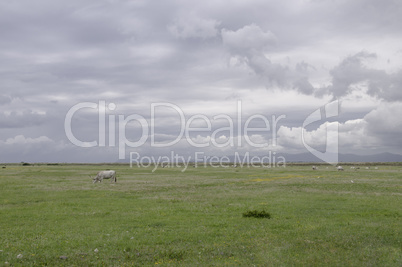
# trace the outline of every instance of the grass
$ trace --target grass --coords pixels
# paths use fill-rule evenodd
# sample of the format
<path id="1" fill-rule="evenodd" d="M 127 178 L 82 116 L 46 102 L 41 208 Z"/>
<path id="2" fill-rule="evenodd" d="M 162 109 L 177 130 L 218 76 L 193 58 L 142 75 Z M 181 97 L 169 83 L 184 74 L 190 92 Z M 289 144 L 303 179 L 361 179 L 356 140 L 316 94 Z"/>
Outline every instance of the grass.
<path id="1" fill-rule="evenodd" d="M 345 166 L 345 172 L 338 172 L 332 167 L 319 166 L 319 170 L 313 171 L 310 165 L 290 166 L 283 168 L 192 168 L 183 173 L 180 168 L 160 168 L 152 174 L 153 166 L 146 168 L 131 168 L 126 165 L 8 165 L 0 170 L 0 267 L 7 262 L 13 266 L 136 266 L 151 265 L 174 266 L 269 265 L 289 266 L 294 265 L 402 266 L 402 167 L 398 165 L 382 166 L 378 168 L 352 170 Z M 113 169 L 117 171 L 118 183 L 112 185 L 108 180 L 94 185 L 88 175 L 95 175 L 98 170 Z M 265 211 L 271 219 L 248 218 L 242 217 L 246 211 Z"/>

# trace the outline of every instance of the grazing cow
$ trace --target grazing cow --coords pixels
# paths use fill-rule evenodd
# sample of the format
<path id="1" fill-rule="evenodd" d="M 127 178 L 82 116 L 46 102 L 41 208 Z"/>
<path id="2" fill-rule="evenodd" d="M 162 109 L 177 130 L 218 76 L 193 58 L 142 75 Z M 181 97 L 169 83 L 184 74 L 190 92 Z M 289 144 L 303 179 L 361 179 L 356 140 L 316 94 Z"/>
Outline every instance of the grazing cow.
<path id="1" fill-rule="evenodd" d="M 338 166 L 337 169 L 339 171 L 344 171 L 343 167 L 342 166 Z"/>
<path id="2" fill-rule="evenodd" d="M 93 183 L 100 182 L 102 182 L 103 179 L 111 179 L 111 183 L 112 182 L 114 181 L 115 183 L 117 182 L 116 173 L 114 170 L 108 170 L 106 171 L 102 171 L 98 172 L 98 173 L 93 179 Z"/>
<path id="3" fill-rule="evenodd" d="M 312 170 L 316 170 L 318 168 L 316 166 L 312 166 Z"/>

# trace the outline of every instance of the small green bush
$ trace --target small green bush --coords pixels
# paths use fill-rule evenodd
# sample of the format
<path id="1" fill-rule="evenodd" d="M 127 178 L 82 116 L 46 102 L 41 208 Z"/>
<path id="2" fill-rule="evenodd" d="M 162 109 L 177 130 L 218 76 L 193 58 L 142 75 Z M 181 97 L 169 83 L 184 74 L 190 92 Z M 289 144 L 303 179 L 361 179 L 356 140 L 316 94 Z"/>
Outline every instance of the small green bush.
<path id="1" fill-rule="evenodd" d="M 271 217 L 270 213 L 269 213 L 264 210 L 260 211 L 256 210 L 252 210 L 250 211 L 250 210 L 243 213 L 243 217 L 247 217 L 262 218 L 266 218 L 270 219 Z"/>

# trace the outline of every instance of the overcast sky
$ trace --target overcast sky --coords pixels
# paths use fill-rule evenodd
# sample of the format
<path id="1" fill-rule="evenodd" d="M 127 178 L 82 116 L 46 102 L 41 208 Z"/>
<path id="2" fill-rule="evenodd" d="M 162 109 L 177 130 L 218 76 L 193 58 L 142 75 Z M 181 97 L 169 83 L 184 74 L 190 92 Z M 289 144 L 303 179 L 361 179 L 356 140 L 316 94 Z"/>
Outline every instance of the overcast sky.
<path id="1" fill-rule="evenodd" d="M 325 148 L 328 125 L 339 126 L 339 153 L 370 154 L 385 152 L 402 153 L 402 2 L 398 0 L 365 0 L 211 1 L 74 0 L 68 1 L 42 0 L 0 1 L 0 162 L 117 162 L 123 135 L 132 145 L 143 137 L 144 143 L 137 147 L 123 146 L 125 158 L 133 151 L 143 155 L 168 155 L 173 151 L 181 156 L 202 152 L 209 155 L 231 155 L 235 152 L 263 155 L 271 151 L 290 153 L 307 152 L 300 135 L 303 130 L 306 143 L 318 150 Z M 310 114 L 334 100 L 339 101 L 339 116 L 319 120 L 302 130 L 303 123 Z M 76 146 L 66 132 L 66 121 L 71 123 L 71 132 L 75 139 L 96 145 L 89 147 Z M 105 103 L 105 129 L 99 133 L 101 103 Z M 247 126 L 262 129 L 269 123 L 269 130 L 244 132 L 247 119 L 256 116 Z M 204 129 L 180 136 L 183 129 L 199 127 Z M 92 103 L 95 108 L 87 107 L 71 111 L 81 103 Z M 160 147 L 177 139 L 176 145 Z M 154 116 L 153 130 L 151 126 L 152 112 Z M 151 136 L 159 147 L 151 144 Z M 65 120 L 70 109 L 71 119 Z"/>

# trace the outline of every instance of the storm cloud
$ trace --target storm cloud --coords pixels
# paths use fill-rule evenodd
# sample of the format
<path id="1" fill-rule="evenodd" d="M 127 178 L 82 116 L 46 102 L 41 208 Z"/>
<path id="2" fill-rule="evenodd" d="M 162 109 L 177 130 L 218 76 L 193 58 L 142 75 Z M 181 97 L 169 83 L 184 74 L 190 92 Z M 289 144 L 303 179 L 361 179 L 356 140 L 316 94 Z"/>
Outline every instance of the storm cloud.
<path id="1" fill-rule="evenodd" d="M 375 152 L 400 153 L 402 146 L 399 134 L 402 130 L 400 115 L 402 96 L 402 35 L 400 29 L 402 13 L 402 4 L 394 0 L 281 1 L 209 1 L 187 3 L 182 1 L 76 0 L 66 2 L 45 0 L 31 1 L 0 2 L 0 162 L 38 161 L 83 162 L 119 161 L 119 140 L 123 130 L 128 140 L 135 143 L 145 130 L 137 119 L 127 122 L 128 118 L 142 117 L 148 125 L 146 143 L 133 149 L 127 147 L 125 153 L 136 151 L 147 155 L 156 154 L 163 155 L 173 150 L 183 154 L 203 151 L 212 155 L 223 155 L 239 151 L 263 154 L 269 151 L 300 153 L 307 151 L 300 140 L 303 123 L 311 113 L 335 99 L 340 103 L 340 113 L 337 118 L 319 120 L 307 129 L 306 141 L 320 146 L 324 144 L 327 124 L 339 123 L 339 151 L 345 153 L 369 154 Z M 187 126 L 203 130 L 193 130 L 188 137 L 182 136 L 174 146 L 162 148 L 153 147 L 150 141 L 167 142 L 177 139 L 184 123 L 178 111 L 164 106 L 157 114 L 153 136 L 151 130 L 152 105 L 156 103 L 169 103 L 180 110 Z M 96 108 L 81 108 L 71 118 L 72 131 L 77 139 L 87 142 L 97 141 L 98 145 L 88 149 L 74 145 L 66 134 L 65 121 L 70 109 L 80 103 L 92 103 Z M 248 119 L 254 115 L 267 118 L 270 130 L 245 133 L 244 129 Z M 267 123 L 260 119 L 250 120 L 250 127 L 265 128 Z M 215 145 L 200 148 L 194 147 L 193 143 L 219 143 L 228 144 L 222 147 Z M 104 114 L 105 128 L 100 128 L 102 107 L 100 103 L 105 103 Z M 267 147 L 250 147 L 245 138 Z M 272 116 L 277 117 L 283 116 L 274 130 Z M 105 144 L 100 143 L 100 130 L 105 130 Z M 239 121 L 239 101 L 242 117 Z M 230 126 L 241 131 L 229 131 Z M 211 122 L 209 130 L 207 120 Z"/>

